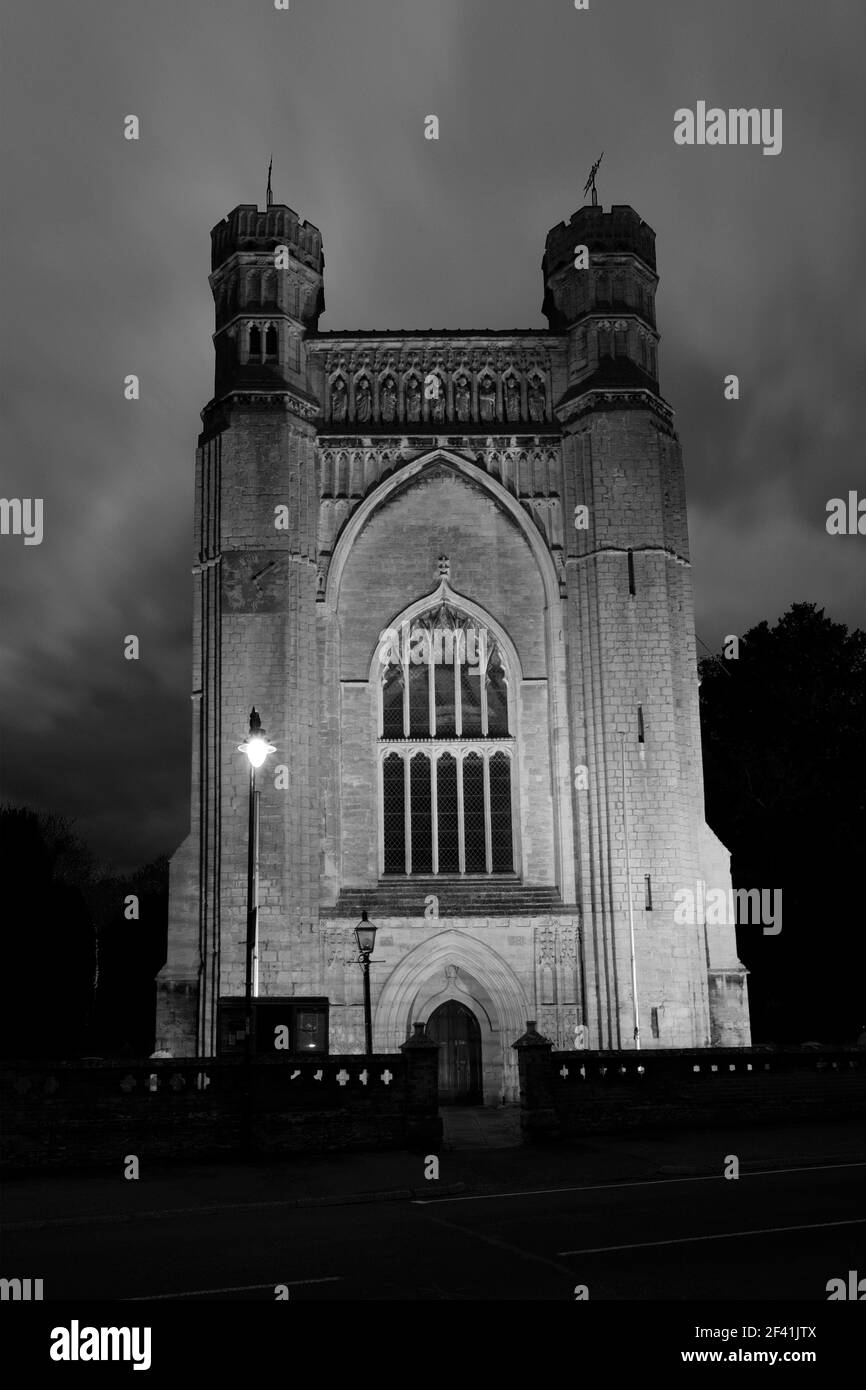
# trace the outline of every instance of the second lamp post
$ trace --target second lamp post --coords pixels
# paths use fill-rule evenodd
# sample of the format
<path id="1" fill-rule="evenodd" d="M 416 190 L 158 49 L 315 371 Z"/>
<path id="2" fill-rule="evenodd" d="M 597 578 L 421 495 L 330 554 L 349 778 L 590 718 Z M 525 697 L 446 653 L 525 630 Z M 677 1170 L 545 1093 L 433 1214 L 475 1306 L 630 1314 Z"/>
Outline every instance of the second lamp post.
<path id="1" fill-rule="evenodd" d="M 365 1038 L 365 1051 L 367 1056 L 372 1055 L 372 1026 L 370 980 L 370 959 L 374 950 L 377 928 L 369 922 L 366 910 L 362 912 L 361 922 L 355 927 L 355 935 L 359 956 L 359 962 L 363 971 Z"/>

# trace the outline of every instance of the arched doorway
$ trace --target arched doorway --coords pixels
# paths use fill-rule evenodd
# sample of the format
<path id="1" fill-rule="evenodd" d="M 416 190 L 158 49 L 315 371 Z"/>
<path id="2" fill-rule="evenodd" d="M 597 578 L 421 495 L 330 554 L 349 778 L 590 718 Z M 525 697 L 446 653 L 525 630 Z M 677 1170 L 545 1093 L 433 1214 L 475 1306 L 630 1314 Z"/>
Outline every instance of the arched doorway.
<path id="1" fill-rule="evenodd" d="M 481 1105 L 482 1101 L 481 1035 L 478 1021 L 470 1009 L 452 999 L 436 1008 L 427 1022 L 426 1033 L 428 1038 L 439 1043 L 439 1101 L 443 1104 Z"/>

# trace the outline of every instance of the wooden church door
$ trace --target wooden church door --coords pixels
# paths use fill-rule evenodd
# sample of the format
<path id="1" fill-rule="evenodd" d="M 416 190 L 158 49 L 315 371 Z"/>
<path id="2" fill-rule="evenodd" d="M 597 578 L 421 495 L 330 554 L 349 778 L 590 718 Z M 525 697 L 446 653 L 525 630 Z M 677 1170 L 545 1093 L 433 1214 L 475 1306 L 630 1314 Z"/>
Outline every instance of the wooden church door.
<path id="1" fill-rule="evenodd" d="M 479 1024 L 473 1012 L 457 1001 L 450 1001 L 436 1008 L 428 1021 L 426 1031 L 428 1038 L 439 1043 L 439 1068 L 438 1079 L 440 1104 L 482 1104 L 481 1062 L 481 1038 Z"/>

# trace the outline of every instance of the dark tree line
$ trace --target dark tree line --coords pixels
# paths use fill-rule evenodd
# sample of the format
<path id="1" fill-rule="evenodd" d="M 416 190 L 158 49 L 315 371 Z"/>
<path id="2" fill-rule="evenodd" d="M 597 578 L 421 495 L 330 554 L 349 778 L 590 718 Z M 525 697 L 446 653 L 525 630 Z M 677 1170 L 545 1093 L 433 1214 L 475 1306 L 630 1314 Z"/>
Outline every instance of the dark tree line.
<path id="1" fill-rule="evenodd" d="M 126 876 L 116 875 L 98 862 L 67 820 L 22 806 L 0 806 L 0 845 L 4 866 L 4 958 L 6 986 L 0 1018 L 0 1049 L 6 1058 L 78 1058 L 82 1056 L 149 1055 L 154 1045 L 155 975 L 165 960 L 169 863 L 164 857 Z M 138 896 L 138 921 L 126 917 L 126 901 L 132 895 Z"/>
<path id="2" fill-rule="evenodd" d="M 832 622 L 814 604 L 795 604 L 771 629 L 764 621 L 741 637 L 738 659 L 708 658 L 700 662 L 700 702 L 708 821 L 732 853 L 733 886 L 783 889 L 782 931 L 778 936 L 765 936 L 756 925 L 737 928 L 740 957 L 751 972 L 749 986 L 754 1040 L 853 1042 L 866 1023 L 866 929 L 861 871 L 866 835 L 866 633 Z"/>

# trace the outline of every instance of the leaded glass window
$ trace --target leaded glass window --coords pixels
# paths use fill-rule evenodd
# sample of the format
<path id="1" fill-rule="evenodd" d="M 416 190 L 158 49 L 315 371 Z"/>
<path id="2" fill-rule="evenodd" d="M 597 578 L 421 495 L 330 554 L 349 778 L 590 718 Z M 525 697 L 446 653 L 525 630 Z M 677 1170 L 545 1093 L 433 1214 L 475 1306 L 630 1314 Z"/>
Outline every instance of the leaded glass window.
<path id="1" fill-rule="evenodd" d="M 379 652 L 380 675 L 379 740 L 381 755 L 381 865 L 384 875 L 429 875 L 498 874 L 514 872 L 513 690 L 504 658 L 493 633 L 451 604 L 443 603 L 381 636 Z"/>

